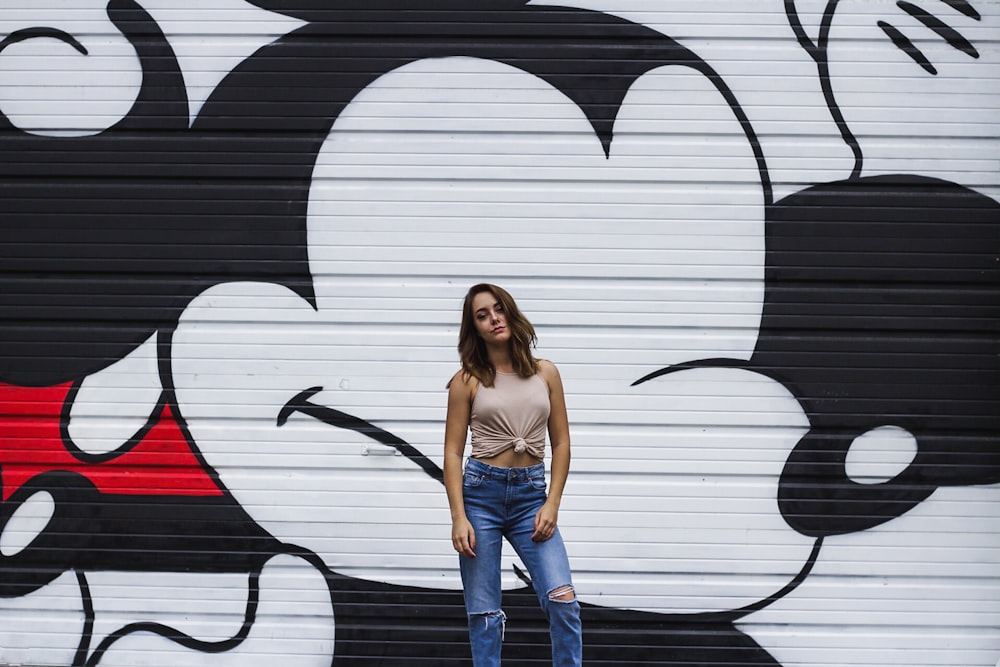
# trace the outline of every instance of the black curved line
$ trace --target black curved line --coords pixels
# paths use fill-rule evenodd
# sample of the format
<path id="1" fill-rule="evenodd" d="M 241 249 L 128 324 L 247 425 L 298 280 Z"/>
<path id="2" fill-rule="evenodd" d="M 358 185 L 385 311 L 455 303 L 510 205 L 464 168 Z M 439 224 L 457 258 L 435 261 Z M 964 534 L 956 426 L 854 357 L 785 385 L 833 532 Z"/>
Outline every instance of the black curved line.
<path id="1" fill-rule="evenodd" d="M 412 27 L 405 27 L 404 20 L 433 20 L 437 26 L 449 26 L 449 22 L 421 7 L 394 19 L 390 13 L 364 24 L 369 32 L 380 22 L 386 21 L 384 37 L 371 54 L 368 36 L 362 43 L 366 51 L 352 54 L 352 58 L 373 58 L 371 67 L 359 72 L 342 72 L 332 80 L 336 93 L 326 96 L 330 109 L 304 130 L 310 137 L 312 154 L 330 133 L 330 126 L 358 92 L 385 73 L 417 60 L 463 55 L 503 63 L 546 81 L 573 101 L 582 110 L 600 140 L 606 157 L 610 150 L 613 123 L 617 119 L 624 96 L 638 78 L 661 65 L 679 64 L 705 74 L 732 108 L 755 154 L 767 203 L 774 199 L 763 151 L 747 117 L 723 79 L 698 56 L 659 31 L 604 13 L 581 9 L 529 5 L 517 11 L 495 14 L 468 8 L 460 16 L 473 30 L 482 32 L 482 37 L 463 33 L 456 39 L 451 38 L 452 27 L 441 33 L 447 38 L 412 41 Z M 215 131 L 232 126 L 232 117 L 243 95 L 235 91 L 253 82 L 252 59 L 229 75 L 213 92 L 196 119 L 193 127 Z M 301 27 L 258 52 L 254 57 L 267 59 L 281 56 L 284 48 L 294 52 L 315 38 L 325 40 L 340 31 L 338 13 L 349 10 L 323 7 L 313 18 L 325 21 Z M 516 27 L 525 47 L 551 39 L 558 49 L 519 49 L 510 30 Z M 593 67 L 573 44 L 573 40 L 585 40 L 581 46 L 594 50 Z M 583 75 L 597 76 L 598 84 L 581 85 Z M 486 30 L 492 17 L 500 22 L 493 29 Z M 406 39 L 397 46 L 391 40 L 397 35 Z M 631 57 L 627 62 L 620 54 L 622 50 Z M 571 49 L 564 55 L 559 55 L 562 48 Z M 499 42 L 493 36 L 504 36 Z"/>
<path id="2" fill-rule="evenodd" d="M 251 4 L 271 12 L 282 14 L 308 22 L 330 22 L 336 20 L 337 15 L 352 7 L 352 2 L 332 2 L 328 0 L 248 0 Z M 435 0 L 432 7 L 438 11 L 469 11 L 471 7 L 483 11 L 487 10 L 496 12 L 517 10 L 530 0 L 478 0 L 472 3 L 467 0 Z M 412 0 L 365 0 L 353 4 L 366 11 L 391 11 L 409 8 L 408 3 L 413 6 Z"/>
<path id="3" fill-rule="evenodd" d="M 633 382 L 630 386 L 637 386 L 650 380 L 672 373 L 687 370 L 702 368 L 727 368 L 741 370 L 752 370 L 760 373 L 760 369 L 754 368 L 749 361 L 740 359 L 718 358 L 711 358 L 702 360 L 681 363 L 669 366 L 650 373 Z"/>
<path id="4" fill-rule="evenodd" d="M 851 149 L 855 159 L 855 163 L 850 178 L 855 179 L 860 177 L 862 168 L 863 158 L 861 147 L 857 139 L 850 130 L 835 98 L 832 88 L 829 71 L 828 52 L 829 35 L 833 19 L 839 0 L 829 0 L 821 22 L 819 38 L 819 47 L 816 52 L 818 57 L 817 66 L 822 92 L 832 117 L 846 145 Z"/>
<path id="5" fill-rule="evenodd" d="M 981 16 L 978 11 L 974 8 L 968 0 L 943 0 L 943 2 L 964 15 L 977 21 L 981 20 Z"/>
<path id="6" fill-rule="evenodd" d="M 12 44 L 34 38 L 52 38 L 63 42 L 71 46 L 76 50 L 83 55 L 88 55 L 88 51 L 78 40 L 68 33 L 59 29 L 44 27 L 35 27 L 17 30 L 7 35 L 0 43 L 0 52 Z"/>
<path id="7" fill-rule="evenodd" d="M 128 635 L 140 632 L 147 632 L 158 635 L 189 649 L 209 653 L 220 653 L 231 650 L 245 641 L 255 620 L 260 598 L 259 581 L 263 564 L 254 572 L 250 573 L 248 580 L 248 598 L 242 626 L 236 635 L 228 639 L 216 641 L 199 640 L 164 624 L 152 622 L 141 622 L 129 624 L 107 636 L 95 650 L 86 663 L 86 667 L 95 667 L 114 643 Z"/>
<path id="8" fill-rule="evenodd" d="M 172 359 L 172 340 L 175 328 L 164 329 L 156 330 L 157 364 L 158 377 L 164 396 L 164 402 L 171 405 L 175 417 L 180 421 L 179 414 L 176 410 L 176 390 L 173 382 Z"/>
<path id="9" fill-rule="evenodd" d="M 732 90 L 728 86 L 722 76 L 706 62 L 689 65 L 692 69 L 700 72 L 716 85 L 716 89 L 720 92 L 738 121 L 745 133 L 754 155 L 761 181 L 765 206 L 771 206 L 773 202 L 773 188 L 762 147 L 750 121 Z M 610 144 L 607 153 L 610 158 Z"/>
<path id="10" fill-rule="evenodd" d="M 331 608 L 335 612 L 336 605 L 334 581 L 342 576 L 332 571 L 319 555 L 307 548 L 296 544 L 283 542 L 278 545 L 282 550 L 274 555 L 286 554 L 301 558 L 314 567 L 322 574 L 327 585 Z M 331 667 L 336 663 L 336 651 L 334 646 L 334 650 L 330 653 Z M 336 626 L 336 618 L 333 622 Z"/>
<path id="11" fill-rule="evenodd" d="M 681 614 L 681 616 L 688 616 L 693 619 L 713 619 L 731 623 L 750 614 L 761 610 L 783 598 L 791 593 L 804 583 L 814 568 L 823 545 L 824 538 L 820 537 L 815 540 L 813 545 L 804 565 L 791 581 L 774 593 L 761 600 L 737 609 L 721 612 L 704 612 L 692 614 Z M 515 576 L 528 586 L 533 585 L 529 574 L 520 568 L 514 562 L 513 567 Z"/>
<path id="12" fill-rule="evenodd" d="M 732 611 L 734 621 L 765 608 L 776 602 L 789 594 L 799 587 L 808 577 L 816 563 L 823 544 L 824 538 L 819 536 L 816 540 L 804 566 L 790 582 L 773 594 L 759 601 Z"/>
<path id="13" fill-rule="evenodd" d="M 85 378 L 74 382 L 63 404 L 60 419 L 60 434 L 64 446 L 69 453 L 80 462 L 90 464 L 99 464 L 113 460 L 127 453 L 139 445 L 160 420 L 165 406 L 165 397 L 162 390 L 152 411 L 144 424 L 131 436 L 115 449 L 109 452 L 94 454 L 83 451 L 72 438 L 69 432 L 69 427 L 72 408 Z"/>
<path id="14" fill-rule="evenodd" d="M 975 47 L 964 36 L 941 20 L 924 9 L 904 0 L 899 0 L 896 5 L 937 34 L 955 49 L 959 50 L 973 58 L 978 59 L 979 54 Z"/>
<path id="15" fill-rule="evenodd" d="M 223 497 L 242 507 L 225 484 L 217 471 L 208 463 L 200 449 L 182 413 L 176 394 L 176 389 L 173 382 L 172 361 L 172 341 L 175 329 L 163 329 L 157 331 L 157 347 L 158 369 L 162 391 L 163 403 L 170 406 L 173 420 L 180 430 L 192 453 L 205 473 L 219 490 Z"/>
<path id="16" fill-rule="evenodd" d="M 276 422 L 279 427 L 285 424 L 289 416 L 295 412 L 301 412 L 322 422 L 335 427 L 355 431 L 385 445 L 393 447 L 420 467 L 427 474 L 444 485 L 443 471 L 423 453 L 396 435 L 355 416 L 336 409 L 310 402 L 308 399 L 323 389 L 322 387 L 312 387 L 301 392 L 288 401 L 279 413 Z"/>
<path id="17" fill-rule="evenodd" d="M 765 159 L 764 152 L 753 126 L 735 94 L 729 87 L 724 79 L 708 62 L 696 57 L 695 61 L 684 65 L 702 74 L 713 83 L 733 113 L 745 134 L 754 156 L 761 182 L 765 206 L 773 205 L 773 187 Z M 592 119 L 590 124 L 600 138 L 606 157 L 610 158 L 614 135 L 613 128 L 619 119 L 624 95 L 615 110 L 611 130 L 606 138 Z M 502 61 L 535 76 L 539 74 L 520 66 L 514 61 Z M 591 10 L 575 10 L 606 19 L 609 15 Z M 544 7 L 529 7 L 528 11 L 545 11 Z M 630 89 L 641 75 L 635 77 L 626 90 Z M 562 92 L 566 92 L 552 81 L 548 82 Z M 662 38 L 666 36 L 657 31 L 653 31 Z M 574 100 L 580 108 L 584 108 L 578 100 Z M 644 74 L 653 69 L 649 68 Z M 689 51 L 693 56 L 694 52 Z M 631 24 L 637 26 L 641 24 Z"/>
<path id="18" fill-rule="evenodd" d="M 878 25 L 889 38 L 895 46 L 901 50 L 930 74 L 937 75 L 937 70 L 920 50 L 913 42 L 894 26 L 884 21 L 879 21 Z"/>
<path id="19" fill-rule="evenodd" d="M 77 570 L 75 574 L 80 589 L 84 615 L 84 626 L 78 646 L 72 663 L 73 667 L 79 667 L 85 665 L 91 641 L 92 641 L 95 622 L 95 612 L 92 595 L 85 572 Z"/>
<path id="20" fill-rule="evenodd" d="M 818 46 L 809 37 L 806 33 L 801 21 L 795 5 L 795 0 L 785 0 L 784 4 L 786 16 L 796 38 L 799 44 L 816 63 L 820 57 Z"/>

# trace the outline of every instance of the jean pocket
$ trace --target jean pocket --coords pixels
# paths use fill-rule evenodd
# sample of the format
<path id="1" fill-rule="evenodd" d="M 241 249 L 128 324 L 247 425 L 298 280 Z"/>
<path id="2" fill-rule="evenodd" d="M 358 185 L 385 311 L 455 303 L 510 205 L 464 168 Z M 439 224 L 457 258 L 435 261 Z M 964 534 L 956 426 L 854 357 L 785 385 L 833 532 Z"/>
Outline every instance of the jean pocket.
<path id="1" fill-rule="evenodd" d="M 467 488 L 473 488 L 482 485 L 485 478 L 482 474 L 467 472 L 463 472 L 463 486 Z"/>
<path id="2" fill-rule="evenodd" d="M 529 478 L 529 482 L 533 489 L 545 491 L 546 487 L 546 480 L 544 474 L 543 475 L 535 476 Z"/>

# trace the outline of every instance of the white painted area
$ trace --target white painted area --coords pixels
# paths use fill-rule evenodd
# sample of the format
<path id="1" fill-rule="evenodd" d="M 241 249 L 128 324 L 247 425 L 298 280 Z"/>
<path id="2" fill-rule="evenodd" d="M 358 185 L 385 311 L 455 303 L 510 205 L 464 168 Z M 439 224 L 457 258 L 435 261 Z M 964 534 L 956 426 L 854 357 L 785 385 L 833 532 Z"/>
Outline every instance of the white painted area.
<path id="1" fill-rule="evenodd" d="M 850 174 L 854 159 L 849 147 L 844 143 L 825 103 L 815 62 L 799 44 L 790 26 L 784 19 L 785 0 L 756 0 L 752 3 L 707 3 L 703 0 L 673 0 L 667 5 L 656 0 L 570 0 L 530 3 L 534 5 L 572 6 L 610 13 L 648 26 L 671 37 L 703 58 L 733 92 L 747 116 L 764 153 L 776 201 L 816 183 L 841 180 Z M 828 0 L 796 0 L 794 4 L 808 34 L 817 41 L 822 15 Z"/>
<path id="2" fill-rule="evenodd" d="M 98 133 L 120 121 L 134 104 L 143 78 L 134 48 L 107 16 L 105 0 L 74 0 L 48 7 L 26 2 L 23 7 L 5 7 L 0 17 L 0 39 L 19 30 L 42 28 L 59 30 L 74 37 L 88 52 L 84 55 L 63 41 L 49 37 L 33 37 L 7 46 L 0 55 L 0 108 L 14 125 L 33 134 L 55 136 L 80 136 Z"/>
<path id="3" fill-rule="evenodd" d="M 574 472 L 560 511 L 560 527 L 570 546 L 576 589 L 582 601 L 603 606 L 663 613 L 726 611 L 758 602 L 787 585 L 806 564 L 814 540 L 790 529 L 779 512 L 775 491 L 786 457 L 808 426 L 795 399 L 778 383 L 742 370 L 704 369 L 681 372 L 635 387 L 630 402 L 621 402 L 617 424 L 598 410 L 602 394 L 594 381 L 584 385 L 590 395 L 570 394 L 571 414 L 577 418 L 574 439 Z M 651 424 L 628 422 L 631 410 L 657 415 Z M 753 442 L 753 453 L 739 451 Z"/>
<path id="4" fill-rule="evenodd" d="M 58 578 L 36 591 L 21 597 L 2 599 L 0 606 L 0 665 L 72 665 L 84 626 L 84 609 L 76 576 L 73 572 L 64 572 Z"/>
<path id="5" fill-rule="evenodd" d="M 24 7 L 5 8 L 0 18 L 0 38 L 20 29 L 51 28 L 70 34 L 88 50 L 83 55 L 70 45 L 50 37 L 35 37 L 9 46 L 0 53 L 0 108 L 17 127 L 34 134 L 54 136 L 82 136 L 100 133 L 124 118 L 137 98 L 143 76 L 133 47 L 108 17 L 106 0 L 74 0 L 49 7 L 27 2 Z M 206 99 L 224 77 L 251 53 L 302 25 L 301 21 L 261 9 L 243 0 L 203 0 L 194 7 L 179 7 L 169 0 L 146 0 L 140 4 L 154 18 L 178 60 L 187 90 L 191 119 L 196 117 Z"/>
<path id="6" fill-rule="evenodd" d="M 704 356 L 748 357 L 756 336 L 763 290 L 763 194 L 751 148 L 732 112 L 706 78 L 685 67 L 663 67 L 641 78 L 625 98 L 608 159 L 581 111 L 562 94 L 534 77 L 500 64 L 464 57 L 419 62 L 385 77 L 361 93 L 339 119 L 317 163 L 309 211 L 310 264 L 321 309 L 363 331 L 375 324 L 392 335 L 409 336 L 414 325 L 456 326 L 461 296 L 469 285 L 483 278 L 509 287 L 532 316 L 545 351 L 561 364 L 577 362 L 632 367 L 630 381 L 664 365 Z M 723 200 L 701 182 L 710 175 L 731 184 Z"/>
<path id="7" fill-rule="evenodd" d="M 739 124 L 706 78 L 681 68 L 665 68 L 640 80 L 626 100 L 609 160 L 579 110 L 563 95 L 533 77 L 498 63 L 458 58 L 421 62 L 385 77 L 360 95 L 339 120 L 318 162 L 310 212 L 310 260 L 319 311 L 279 287 L 249 284 L 214 287 L 192 303 L 174 337 L 174 379 L 180 406 L 202 454 L 253 517 L 275 535 L 313 549 L 337 572 L 405 585 L 459 587 L 443 487 L 406 459 L 362 456 L 368 437 L 323 426 L 303 415 L 278 428 L 276 414 L 297 393 L 315 385 L 328 389 L 313 400 L 366 419 L 402 437 L 440 464 L 445 382 L 458 366 L 453 341 L 463 291 L 481 274 L 509 285 L 538 326 L 545 348 L 567 379 L 575 426 L 581 434 L 600 423 L 619 441 L 640 423 L 670 421 L 661 411 L 679 398 L 638 400 L 627 382 L 667 364 L 699 356 L 748 356 L 759 320 L 762 213 L 759 173 Z M 798 561 L 740 594 L 720 581 L 714 593 L 705 594 L 704 559 L 714 551 L 716 577 L 746 557 L 743 547 L 719 557 L 724 531 L 680 557 L 666 548 L 672 514 L 685 510 L 667 500 L 651 531 L 659 564 L 636 581 L 654 596 L 631 601 L 632 586 L 621 586 L 615 603 L 651 609 L 726 609 L 736 595 L 755 601 L 785 584 L 801 567 Z M 578 553 L 583 563 L 595 563 L 590 588 L 600 597 L 617 575 L 622 527 L 584 521 L 595 554 Z M 725 205 L 714 204 L 699 193 L 699 152 L 688 137 L 708 132 L 718 137 L 718 167 L 738 185 Z M 698 581 L 702 599 L 662 582 L 680 602 L 663 599 L 657 573 L 676 566 Z M 578 483 L 583 494 L 613 481 L 595 470 Z M 699 287 L 710 272 L 724 279 L 713 303 Z M 628 493 L 617 509 L 625 513 L 650 501 L 640 493 Z M 615 475 L 647 473 L 648 461 L 633 457 Z M 777 539 L 796 543 L 800 562 L 811 542 L 793 534 Z M 557 121 L 569 130 L 550 138 L 537 129 Z M 481 90 L 483 82 L 504 92 L 502 105 Z M 763 511 L 787 533 L 772 499 Z M 523 586 L 505 562 L 505 586 Z M 656 482 L 656 497 L 683 488 Z M 757 490 L 733 492 L 763 497 L 771 491 L 757 482 Z M 651 328 L 647 340 L 636 340 L 636 327 Z M 678 94 L 691 99 L 691 105 L 668 104 Z M 758 534 L 766 543 L 773 534 L 766 526 Z M 591 466 L 585 448 L 578 467 Z M 270 453 L 246 444 L 267 442 Z M 407 163 L 387 169 L 386 159 Z M 632 346 L 631 364 L 620 356 Z"/>
<path id="8" fill-rule="evenodd" d="M 20 503 L 0 530 L 0 555 L 7 557 L 12 557 L 20 553 L 32 543 L 51 521 L 55 511 L 55 501 L 48 491 L 40 491 L 33 494 Z"/>
<path id="9" fill-rule="evenodd" d="M 1000 554 L 997 548 L 997 507 L 1000 500 L 1000 487 L 942 488 L 913 510 L 885 525 L 854 534 L 827 538 L 815 568 L 804 584 L 790 595 L 739 624 L 785 667 L 805 667 L 820 664 L 830 667 L 890 667 L 993 666 L 1000 648 L 997 620 L 1000 616 Z"/>
<path id="10" fill-rule="evenodd" d="M 893 426 L 883 426 L 871 430 L 861 435 L 853 441 L 846 457 L 846 472 L 848 477 L 858 483 L 874 484 L 888 481 L 907 468 L 912 462 L 917 452 L 917 442 L 913 435 L 904 429 Z"/>
<path id="11" fill-rule="evenodd" d="M 188 308 L 174 338 L 174 380 L 180 405 L 200 451 L 228 489 L 259 524 L 279 539 L 314 550 L 338 573 L 389 582 L 459 589 L 457 558 L 450 545 L 450 518 L 442 486 L 407 458 L 366 453 L 366 448 L 390 450 L 353 431 L 332 427 L 300 413 L 294 413 L 282 427 L 277 424 L 280 411 L 299 393 L 314 386 L 329 388 L 311 399 L 315 403 L 352 414 L 389 430 L 426 452 L 441 465 L 441 447 L 426 448 L 428 436 L 438 440 L 439 427 L 421 437 L 414 425 L 443 423 L 443 389 L 449 367 L 447 347 L 432 344 L 429 352 L 439 351 L 437 364 L 418 359 L 393 365 L 376 356 L 392 341 L 369 334 L 372 359 L 352 358 L 336 353 L 359 342 L 329 322 L 326 311 L 317 312 L 293 293 L 270 284 L 228 284 L 207 291 Z M 246 304 L 254 304 L 255 327 L 246 329 Z M 266 358 L 256 354 L 263 346 L 275 353 Z M 343 378 L 350 378 L 350 389 L 339 389 Z M 415 334 L 406 343 L 417 344 Z"/>
<path id="12" fill-rule="evenodd" d="M 94 455 L 108 454 L 123 447 L 149 424 L 160 399 L 162 391 L 157 363 L 157 335 L 153 336 L 124 358 L 84 379 L 70 409 L 68 433 L 75 446 L 87 454 Z"/>
<path id="13" fill-rule="evenodd" d="M 865 162 L 864 175 L 903 173 L 920 174 L 953 181 L 997 199 L 1000 195 L 997 175 L 1000 171 L 1000 114 L 997 109 L 1000 98 L 1000 47 L 1000 3 L 993 1 L 970 3 L 980 16 L 978 21 L 942 2 L 929 3 L 923 8 L 976 47 L 976 58 L 947 43 L 943 37 L 903 10 L 898 3 L 880 3 L 867 0 L 840 0 L 832 23 L 828 50 L 833 91 L 847 123 L 862 147 Z M 894 26 L 917 46 L 937 72 L 931 75 L 890 41 L 878 23 Z"/>
<path id="14" fill-rule="evenodd" d="M 283 667 L 308 667 L 329 665 L 334 643 L 334 618 L 330 594 L 323 575 L 304 560 L 287 555 L 273 557 L 266 565 L 259 580 L 260 598 L 252 626 L 246 639 L 227 651 L 194 650 L 168 639 L 161 633 L 146 631 L 128 633 L 113 642 L 100 660 L 100 665 L 120 667 L 176 665 L 214 667 L 238 667 L 278 656 Z M 154 575 L 118 572 L 89 574 L 94 598 L 96 623 L 92 651 L 110 635 L 134 623 L 153 623 L 196 640 L 203 649 L 236 636 L 243 624 L 247 602 L 248 579 L 245 574 L 158 573 Z"/>
<path id="15" fill-rule="evenodd" d="M 92 594 L 95 613 L 93 650 L 110 635 L 125 627 L 139 623 L 153 623 L 173 628 L 183 634 L 206 643 L 224 641 L 238 634 L 244 621 L 249 595 L 249 575 L 245 573 L 228 573 L 168 572 L 142 573 L 114 571 L 95 571 L 86 573 L 88 585 Z"/>

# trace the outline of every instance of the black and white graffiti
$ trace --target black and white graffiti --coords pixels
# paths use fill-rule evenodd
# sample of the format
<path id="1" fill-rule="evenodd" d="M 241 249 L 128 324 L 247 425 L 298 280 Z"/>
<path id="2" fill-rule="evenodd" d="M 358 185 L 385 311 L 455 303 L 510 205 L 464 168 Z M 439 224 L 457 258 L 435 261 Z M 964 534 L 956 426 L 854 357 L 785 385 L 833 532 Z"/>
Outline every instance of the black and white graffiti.
<path id="1" fill-rule="evenodd" d="M 692 2 L 408 1 L 216 0 L 192 10 L 164 0 L 81 1 L 0 11 L 0 663 L 77 665 L 198 664 L 439 665 L 468 660 L 465 619 L 440 472 L 445 380 L 453 372 L 457 306 L 467 285 L 483 277 L 513 286 L 566 378 L 574 435 L 574 475 L 560 516 L 584 610 L 586 663 L 597 665 L 995 665 L 1000 649 L 996 590 L 1000 469 L 1000 188 L 996 166 L 1000 5 L 985 0 Z M 549 651 L 529 581 L 511 553 L 504 573 L 508 664 L 543 664 Z"/>

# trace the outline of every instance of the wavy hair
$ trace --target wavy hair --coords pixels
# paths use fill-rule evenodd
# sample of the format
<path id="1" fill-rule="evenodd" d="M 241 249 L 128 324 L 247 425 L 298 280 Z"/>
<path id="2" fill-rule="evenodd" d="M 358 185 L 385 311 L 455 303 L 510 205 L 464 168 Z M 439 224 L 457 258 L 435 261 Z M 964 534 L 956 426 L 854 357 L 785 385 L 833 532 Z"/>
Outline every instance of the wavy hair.
<path id="1" fill-rule="evenodd" d="M 530 377 L 538 372 L 538 362 L 532 353 L 532 349 L 536 343 L 537 339 L 534 328 L 530 322 L 521 312 L 512 296 L 501 287 L 486 283 L 472 285 L 465 297 L 460 328 L 458 347 L 462 368 L 465 373 L 479 380 L 483 386 L 492 387 L 496 376 L 496 370 L 489 358 L 486 345 L 476 330 L 472 306 L 474 298 L 480 293 L 489 292 L 495 297 L 502 307 L 511 336 L 510 340 L 512 364 L 515 372 L 522 377 Z"/>

